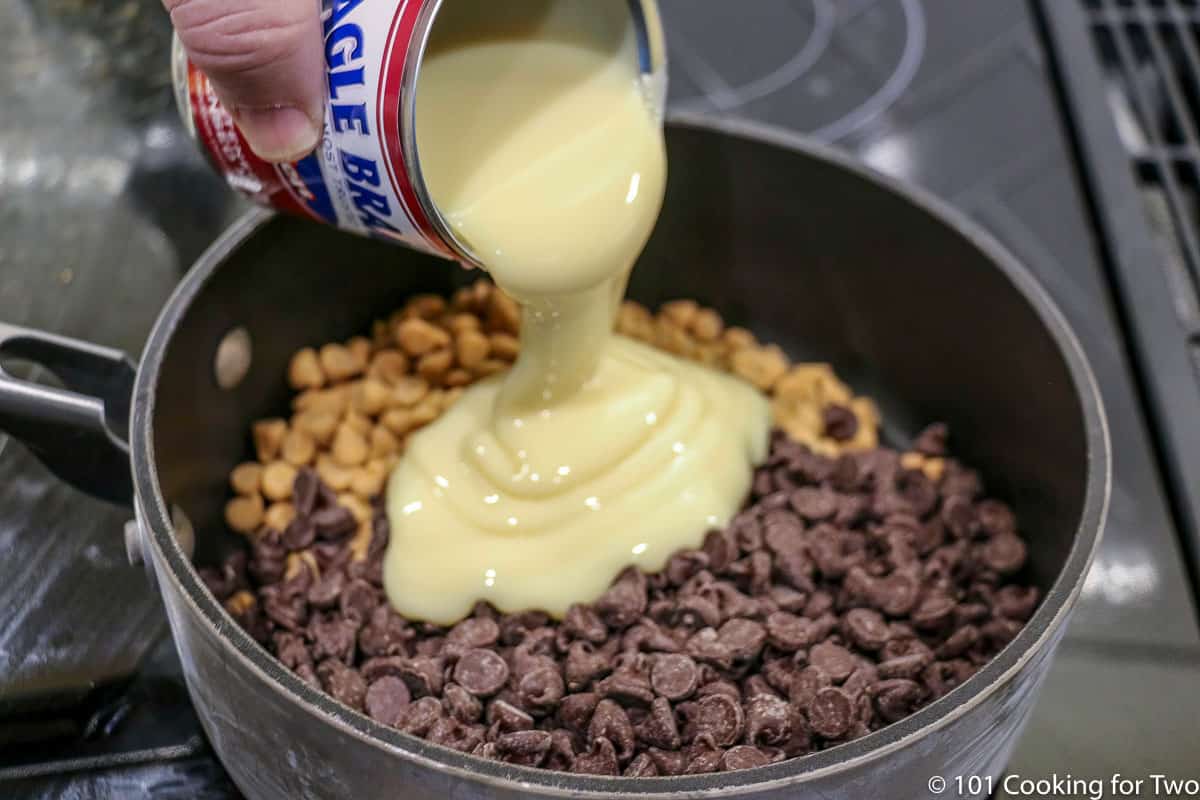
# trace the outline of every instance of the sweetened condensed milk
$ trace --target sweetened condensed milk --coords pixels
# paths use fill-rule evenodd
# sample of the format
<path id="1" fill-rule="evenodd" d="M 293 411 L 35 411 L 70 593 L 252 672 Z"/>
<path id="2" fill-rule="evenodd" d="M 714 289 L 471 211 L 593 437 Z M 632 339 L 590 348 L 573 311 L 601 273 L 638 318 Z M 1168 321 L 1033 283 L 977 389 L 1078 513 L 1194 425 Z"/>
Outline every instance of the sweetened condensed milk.
<path id="1" fill-rule="evenodd" d="M 479 599 L 505 612 L 538 608 L 560 617 L 572 603 L 595 600 L 625 565 L 658 570 L 675 550 L 698 545 L 707 529 L 724 525 L 747 496 L 753 465 L 765 457 L 769 424 L 768 402 L 758 391 L 736 379 L 613 334 L 615 314 L 631 269 L 655 225 L 665 188 L 666 160 L 662 128 L 638 70 L 636 32 L 622 0 L 446 0 L 434 25 L 417 84 L 416 139 L 424 179 L 440 213 L 495 281 L 523 304 L 520 356 L 510 373 L 475 384 L 439 419 L 413 436 L 386 490 L 391 536 L 385 563 L 385 587 L 392 605 L 407 617 L 447 624 L 467 615 Z"/>

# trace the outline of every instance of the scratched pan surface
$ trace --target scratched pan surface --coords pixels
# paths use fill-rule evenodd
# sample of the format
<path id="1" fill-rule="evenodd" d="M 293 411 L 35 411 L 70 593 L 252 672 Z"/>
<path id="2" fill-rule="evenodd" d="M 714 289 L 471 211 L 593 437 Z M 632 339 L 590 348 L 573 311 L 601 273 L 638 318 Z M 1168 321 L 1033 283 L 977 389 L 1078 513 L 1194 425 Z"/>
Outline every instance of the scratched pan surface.
<path id="1" fill-rule="evenodd" d="M 426 257 L 304 223 L 258 214 L 242 220 L 200 260 L 168 304 L 146 349 L 136 388 L 131 448 L 145 550 L 153 563 L 193 699 L 214 747 L 241 790 L 251 797 L 427 798 L 624 796 L 820 797 L 925 797 L 930 774 L 999 774 L 1030 709 L 1097 543 L 1108 494 L 1108 441 L 1090 371 L 1065 323 L 1024 269 L 961 217 L 835 156 L 769 130 L 720 130 L 684 121 L 668 128 L 672 173 L 664 215 L 633 279 L 630 295 L 651 305 L 679 296 L 693 296 L 801 359 L 830 360 L 855 386 L 879 399 L 896 444 L 932 419 L 951 423 L 957 453 L 982 469 L 990 486 L 1015 505 L 1030 541 L 1028 577 L 1047 597 L 1026 630 L 992 663 L 958 690 L 897 725 L 811 757 L 741 773 L 646 780 L 584 778 L 512 767 L 457 754 L 377 725 L 302 683 L 244 635 L 204 590 L 173 536 L 168 508 L 178 504 L 197 530 L 196 564 L 211 563 L 235 543 L 220 523 L 228 470 L 246 455 L 248 422 L 283 409 L 287 399 L 282 377 L 288 356 L 299 347 L 352 336 L 415 291 L 447 291 L 474 277 Z M 231 392 L 217 388 L 210 369 L 218 341 L 238 325 L 251 334 L 253 361 L 248 377 Z"/>

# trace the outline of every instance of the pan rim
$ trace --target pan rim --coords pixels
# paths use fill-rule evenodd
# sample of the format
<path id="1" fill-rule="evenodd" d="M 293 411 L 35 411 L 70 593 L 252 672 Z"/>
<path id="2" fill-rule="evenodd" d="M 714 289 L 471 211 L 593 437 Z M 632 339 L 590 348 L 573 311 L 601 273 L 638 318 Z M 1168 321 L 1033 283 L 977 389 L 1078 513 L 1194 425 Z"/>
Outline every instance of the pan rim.
<path id="1" fill-rule="evenodd" d="M 152 427 L 159 373 L 172 337 L 194 298 L 229 255 L 254 232 L 276 216 L 272 211 L 253 210 L 238 220 L 197 260 L 164 306 L 145 347 L 137 377 L 131 421 L 131 453 L 137 505 L 150 537 L 159 580 L 167 580 L 210 635 L 229 644 L 242 664 L 272 689 L 310 714 L 367 744 L 426 768 L 478 784 L 517 790 L 534 797 L 610 797 L 629 794 L 644 797 L 712 797 L 728 791 L 762 791 L 795 786 L 887 757 L 950 724 L 1009 684 L 1030 662 L 1048 653 L 1076 602 L 1101 539 L 1111 490 L 1111 450 L 1107 422 L 1095 377 L 1076 335 L 1044 288 L 1002 244 L 963 213 L 923 189 L 880 173 L 844 153 L 786 130 L 759 123 L 678 113 L 668 115 L 667 125 L 759 143 L 830 164 L 912 204 L 973 245 L 1021 294 L 1052 338 L 1070 374 L 1083 417 L 1087 454 L 1086 493 L 1069 554 L 1037 612 L 1013 641 L 963 685 L 905 719 L 849 743 L 795 759 L 750 770 L 695 776 L 639 778 L 581 776 L 506 764 L 453 751 L 384 726 L 338 702 L 302 681 L 235 625 L 210 594 L 173 536 L 171 517 L 158 480 Z"/>

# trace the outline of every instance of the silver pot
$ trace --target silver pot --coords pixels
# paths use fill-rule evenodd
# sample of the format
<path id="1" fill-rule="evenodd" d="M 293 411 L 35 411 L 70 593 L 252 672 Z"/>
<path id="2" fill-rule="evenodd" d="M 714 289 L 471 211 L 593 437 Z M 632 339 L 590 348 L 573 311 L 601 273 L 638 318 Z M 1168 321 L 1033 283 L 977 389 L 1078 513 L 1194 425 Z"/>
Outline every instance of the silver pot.
<path id="1" fill-rule="evenodd" d="M 117 352 L 10 326 L 0 326 L 0 349 L 42 362 L 67 384 L 65 391 L 24 384 L 0 372 L 0 427 L 20 436 L 62 477 L 110 499 L 133 499 L 138 513 L 130 550 L 144 557 L 164 599 L 193 700 L 213 746 L 240 789 L 251 798 L 516 798 L 527 797 L 926 798 L 933 776 L 999 776 L 1027 718 L 1095 552 L 1107 507 L 1110 475 L 1108 431 L 1092 372 L 1064 319 L 1027 271 L 976 225 L 929 196 L 872 173 L 845 157 L 775 130 L 676 118 L 668 127 L 672 175 L 664 212 L 630 292 L 650 305 L 678 296 L 695 297 L 801 358 L 829 360 L 859 389 L 880 400 L 888 438 L 900 444 L 925 421 L 949 421 L 957 454 L 982 470 L 992 490 L 1014 504 L 1031 548 L 1025 579 L 1038 585 L 1046 597 L 1022 633 L 971 680 L 911 717 L 858 740 L 804 758 L 743 772 L 660 779 L 591 778 L 520 768 L 466 756 L 386 728 L 306 685 L 248 637 L 204 588 L 192 563 L 214 563 L 237 543 L 221 522 L 228 470 L 244 457 L 248 423 L 286 405 L 283 373 L 290 352 L 304 345 L 348 337 L 416 291 L 449 291 L 465 279 L 443 261 L 258 211 L 233 226 L 193 267 L 164 308 L 135 373 Z"/>

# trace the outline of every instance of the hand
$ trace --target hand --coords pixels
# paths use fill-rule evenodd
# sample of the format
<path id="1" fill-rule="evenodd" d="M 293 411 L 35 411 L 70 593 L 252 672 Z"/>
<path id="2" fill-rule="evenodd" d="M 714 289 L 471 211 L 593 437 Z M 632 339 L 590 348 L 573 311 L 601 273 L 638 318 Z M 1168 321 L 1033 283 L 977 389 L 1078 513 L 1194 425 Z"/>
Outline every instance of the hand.
<path id="1" fill-rule="evenodd" d="M 320 140 L 323 120 L 324 70 L 318 0 L 163 0 L 177 33 L 193 64 L 208 76 L 222 104 L 229 110 L 255 154 L 270 162 L 293 161 L 311 152 Z"/>

